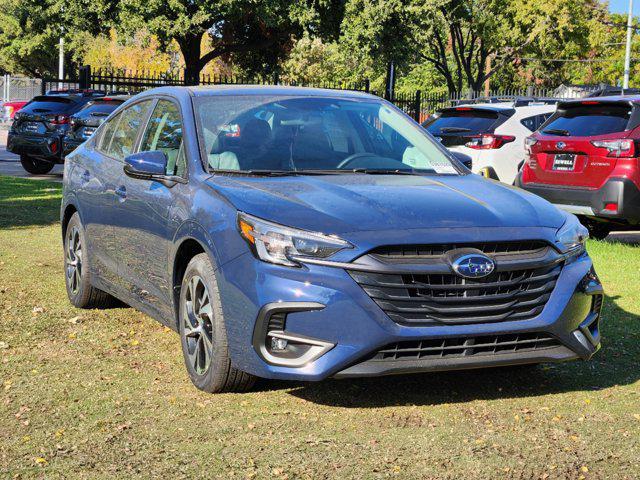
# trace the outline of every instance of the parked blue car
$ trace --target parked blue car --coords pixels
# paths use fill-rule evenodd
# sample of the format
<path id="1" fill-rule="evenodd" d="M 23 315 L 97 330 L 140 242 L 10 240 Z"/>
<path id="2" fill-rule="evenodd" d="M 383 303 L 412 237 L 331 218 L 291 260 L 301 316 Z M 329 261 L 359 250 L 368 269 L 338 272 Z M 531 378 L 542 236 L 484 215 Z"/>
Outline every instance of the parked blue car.
<path id="1" fill-rule="evenodd" d="M 603 290 L 584 247 L 588 232 L 575 218 L 532 194 L 473 175 L 423 129 L 390 103 L 364 93 L 301 88 L 299 87 L 164 87 L 140 94 L 120 106 L 65 163 L 62 218 L 67 290 L 71 302 L 78 307 L 102 307 L 117 299 L 144 312 L 180 333 L 186 367 L 195 386 L 209 392 L 247 390 L 256 378 L 311 380 L 588 359 L 600 348 L 599 324 Z"/>

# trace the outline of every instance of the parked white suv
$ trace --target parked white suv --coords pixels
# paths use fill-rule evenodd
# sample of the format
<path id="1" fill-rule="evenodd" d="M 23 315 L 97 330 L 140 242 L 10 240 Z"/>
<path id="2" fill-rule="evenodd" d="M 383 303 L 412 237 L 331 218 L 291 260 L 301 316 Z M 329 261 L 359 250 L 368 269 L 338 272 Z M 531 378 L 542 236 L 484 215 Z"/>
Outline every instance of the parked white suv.
<path id="1" fill-rule="evenodd" d="M 471 104 L 442 109 L 437 116 L 424 123 L 424 127 L 451 151 L 461 153 L 472 159 L 472 171 L 508 184 L 513 184 L 519 169 L 525 158 L 525 139 L 541 126 L 544 122 L 556 109 L 556 104 L 530 104 L 526 106 L 514 106 L 514 102 L 504 103 Z"/>

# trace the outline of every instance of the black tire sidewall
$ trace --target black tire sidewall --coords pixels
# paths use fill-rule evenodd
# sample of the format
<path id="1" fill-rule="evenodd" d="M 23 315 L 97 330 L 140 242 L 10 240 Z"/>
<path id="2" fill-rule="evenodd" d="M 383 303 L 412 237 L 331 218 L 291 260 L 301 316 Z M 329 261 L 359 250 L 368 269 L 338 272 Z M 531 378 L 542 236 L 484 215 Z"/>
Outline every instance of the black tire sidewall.
<path id="1" fill-rule="evenodd" d="M 22 166 L 28 173 L 36 175 L 49 173 L 54 167 L 54 163 L 26 155 L 20 155 L 20 161 Z"/>
<path id="2" fill-rule="evenodd" d="M 187 267 L 181 285 L 178 319 L 179 323 L 178 328 L 180 336 L 184 360 L 189 375 L 193 383 L 198 389 L 208 392 L 215 392 L 220 390 L 225 382 L 226 374 L 229 368 L 229 358 L 227 338 L 219 292 L 213 267 L 206 254 L 199 254 L 194 257 Z M 207 371 L 202 375 L 197 373 L 192 367 L 188 357 L 186 340 L 184 334 L 184 307 L 188 284 L 193 276 L 199 276 L 207 287 L 212 308 L 212 338 L 213 350 L 211 354 L 211 362 Z"/>
<path id="3" fill-rule="evenodd" d="M 65 284 L 68 296 L 70 301 L 74 306 L 82 308 L 87 304 L 91 291 L 88 249 L 84 229 L 78 213 L 77 212 L 72 215 L 65 230 L 63 242 L 64 248 L 64 268 Z M 68 236 L 69 232 L 74 226 L 78 229 L 82 251 L 82 270 L 79 289 L 75 294 L 70 287 L 66 270 L 66 264 L 68 244 Z"/>

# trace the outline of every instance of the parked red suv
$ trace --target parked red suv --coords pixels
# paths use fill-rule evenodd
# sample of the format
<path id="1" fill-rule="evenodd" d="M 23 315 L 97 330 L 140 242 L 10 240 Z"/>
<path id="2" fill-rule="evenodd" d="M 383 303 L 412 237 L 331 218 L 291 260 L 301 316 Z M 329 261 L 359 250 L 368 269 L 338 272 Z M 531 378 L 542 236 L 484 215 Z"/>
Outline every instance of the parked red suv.
<path id="1" fill-rule="evenodd" d="M 617 96 L 594 99 L 559 102 L 556 112 L 531 136 L 526 139 L 527 150 L 526 159 L 519 182 L 519 186 L 548 200 L 563 209 L 579 216 L 594 238 L 604 238 L 611 230 L 626 230 L 640 227 L 640 96 Z"/>

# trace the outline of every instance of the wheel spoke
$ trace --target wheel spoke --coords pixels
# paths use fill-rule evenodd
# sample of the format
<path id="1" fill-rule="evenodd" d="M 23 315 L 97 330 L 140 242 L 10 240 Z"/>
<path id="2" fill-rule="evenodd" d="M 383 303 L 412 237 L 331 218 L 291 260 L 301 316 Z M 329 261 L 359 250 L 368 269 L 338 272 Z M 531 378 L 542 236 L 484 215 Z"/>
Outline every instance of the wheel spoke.
<path id="1" fill-rule="evenodd" d="M 201 276 L 195 275 L 188 280 L 186 293 L 183 298 L 183 328 L 184 342 L 189 362 L 191 366 L 197 374 L 202 375 L 208 371 L 211 363 L 213 348 L 213 341 L 211 324 L 213 315 L 208 289 Z"/>

